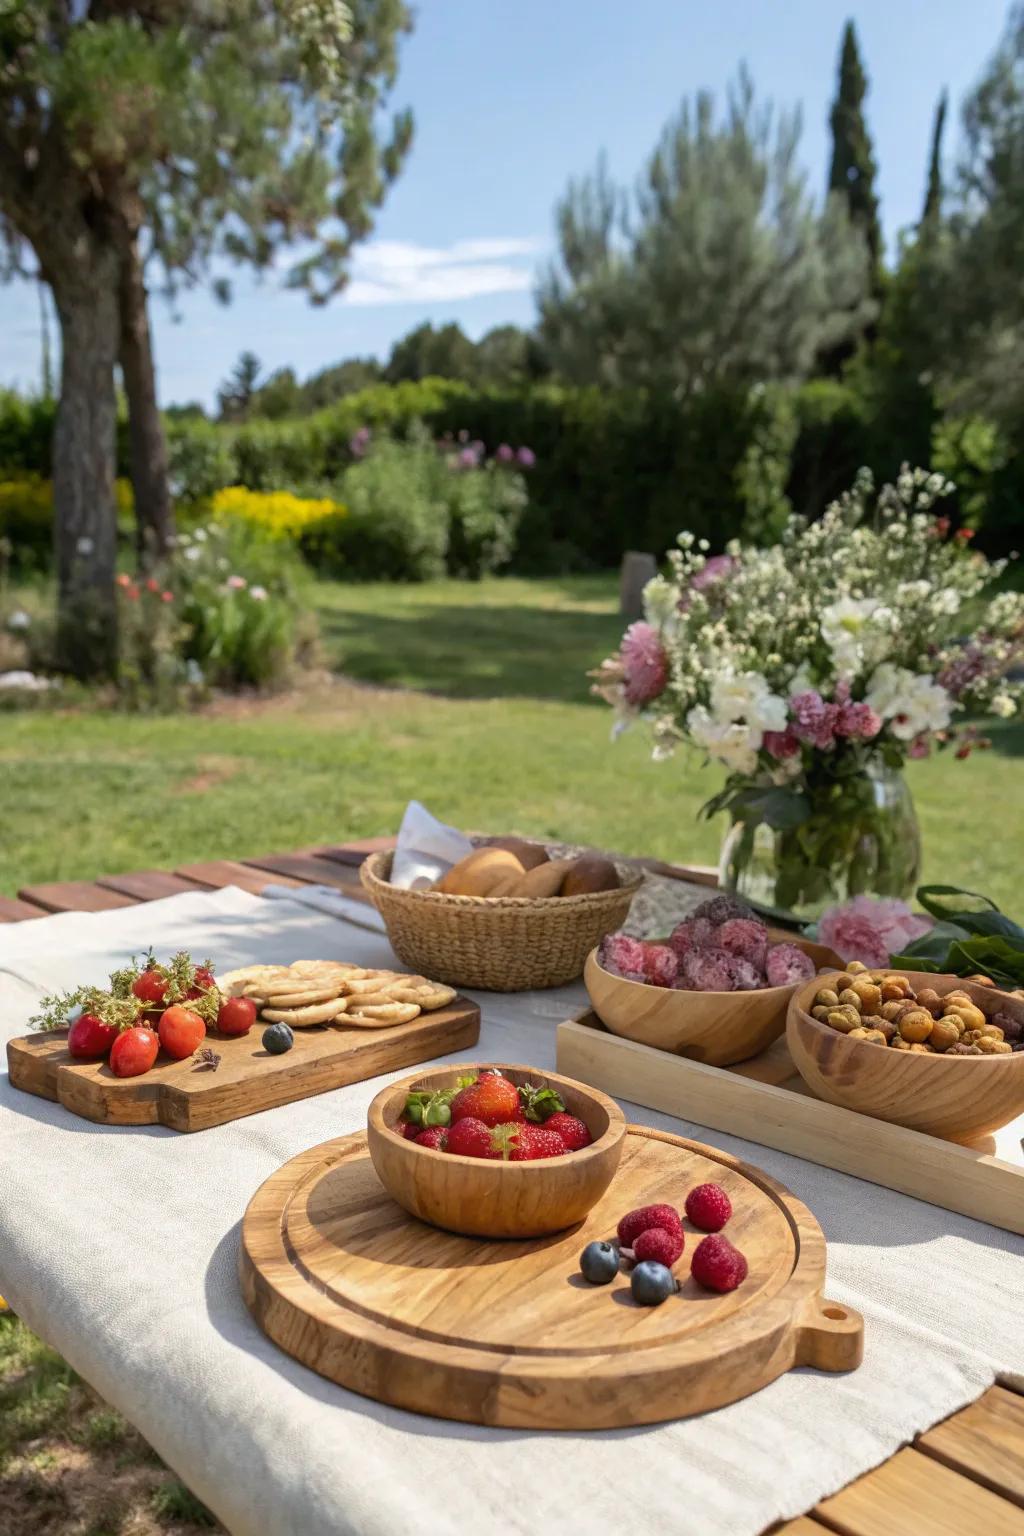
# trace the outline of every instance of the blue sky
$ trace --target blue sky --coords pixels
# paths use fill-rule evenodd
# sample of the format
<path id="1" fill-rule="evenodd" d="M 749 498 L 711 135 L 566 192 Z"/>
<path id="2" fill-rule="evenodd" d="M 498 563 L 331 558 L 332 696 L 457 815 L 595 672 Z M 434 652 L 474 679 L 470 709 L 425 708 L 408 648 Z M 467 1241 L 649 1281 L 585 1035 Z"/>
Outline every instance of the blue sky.
<path id="1" fill-rule="evenodd" d="M 413 106 L 417 126 L 412 155 L 379 220 L 373 241 L 359 253 L 348 293 L 325 310 L 311 310 L 300 296 L 239 276 L 234 303 L 225 310 L 203 290 L 182 296 L 178 323 L 159 299 L 153 305 L 161 400 L 211 399 L 242 348 L 255 350 L 267 369 L 290 364 L 302 376 L 350 355 L 386 355 L 393 341 L 420 321 L 458 321 L 475 337 L 496 323 L 532 321 L 534 271 L 551 243 L 552 208 L 570 176 L 590 168 L 603 147 L 617 178 L 632 179 L 682 97 L 704 86 L 720 94 L 745 59 L 761 96 L 804 109 L 802 156 L 815 192 L 824 184 L 829 148 L 827 121 L 842 25 L 849 14 L 856 22 L 871 85 L 867 108 L 879 166 L 882 213 L 887 240 L 919 216 L 932 112 L 939 88 L 948 86 L 954 109 L 946 149 L 956 144 L 958 104 L 997 42 L 1010 6 L 1003 0 L 647 0 L 419 0 L 416 31 L 405 43 L 395 101 Z M 36 296 L 21 283 L 0 289 L 0 384 L 37 385 L 40 350 Z"/>

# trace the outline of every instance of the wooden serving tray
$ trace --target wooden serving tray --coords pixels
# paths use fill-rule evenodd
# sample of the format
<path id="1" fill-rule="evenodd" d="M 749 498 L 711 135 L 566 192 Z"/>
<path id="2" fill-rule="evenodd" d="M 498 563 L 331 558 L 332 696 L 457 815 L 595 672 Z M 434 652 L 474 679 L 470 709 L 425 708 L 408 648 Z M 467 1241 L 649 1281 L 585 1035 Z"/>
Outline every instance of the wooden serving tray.
<path id="1" fill-rule="evenodd" d="M 612 1035 L 592 1011 L 562 1023 L 557 1030 L 557 1067 L 560 1072 L 597 1087 L 617 1097 L 768 1146 L 1014 1232 L 1024 1235 L 1024 1159 L 1020 1142 L 1024 1121 L 999 1136 L 1004 1155 L 997 1156 L 992 1135 L 963 1145 L 899 1126 L 817 1099 L 796 1070 L 784 1036 L 753 1059 L 728 1067 L 714 1067 Z"/>
<path id="2" fill-rule="evenodd" d="M 209 1044 L 222 1058 L 216 1070 L 198 1066 L 190 1059 L 176 1063 L 162 1058 L 150 1072 L 137 1078 L 118 1079 L 104 1062 L 75 1062 L 66 1051 L 67 1030 L 33 1034 L 7 1042 L 8 1070 L 13 1086 L 57 1102 L 87 1120 L 113 1125 L 162 1124 L 179 1131 L 201 1130 L 475 1045 L 480 1035 L 480 1009 L 460 996 L 448 1008 L 423 1013 L 411 1022 L 372 1030 L 331 1025 L 294 1029 L 295 1044 L 286 1054 L 272 1055 L 261 1046 L 263 1027 L 259 1020 L 247 1036 L 231 1038 L 209 1037 Z"/>
<path id="3" fill-rule="evenodd" d="M 825 1240 L 809 1210 L 766 1174 L 717 1150 L 667 1134 L 629 1127 L 618 1171 L 605 1195 L 578 1226 L 545 1239 L 492 1241 L 458 1236 L 418 1221 L 388 1197 L 374 1171 L 363 1132 L 328 1142 L 288 1161 L 253 1197 L 243 1223 L 239 1274 L 246 1302 L 269 1337 L 304 1364 L 353 1391 L 399 1408 L 483 1425 L 541 1429 L 599 1429 L 651 1423 L 699 1413 L 749 1395 L 797 1364 L 847 1371 L 861 1360 L 863 1324 L 858 1313 L 823 1300 Z M 626 1273 L 602 1288 L 589 1286 L 578 1272 L 579 1253 L 588 1241 L 611 1236 L 627 1210 L 663 1199 L 681 1206 L 691 1186 L 712 1179 L 726 1187 L 735 1210 L 726 1232 L 748 1258 L 749 1277 L 728 1296 L 705 1292 L 689 1277 L 687 1252 L 676 1267 L 682 1291 L 655 1309 L 633 1304 Z M 687 1230 L 688 1253 L 702 1234 Z"/>

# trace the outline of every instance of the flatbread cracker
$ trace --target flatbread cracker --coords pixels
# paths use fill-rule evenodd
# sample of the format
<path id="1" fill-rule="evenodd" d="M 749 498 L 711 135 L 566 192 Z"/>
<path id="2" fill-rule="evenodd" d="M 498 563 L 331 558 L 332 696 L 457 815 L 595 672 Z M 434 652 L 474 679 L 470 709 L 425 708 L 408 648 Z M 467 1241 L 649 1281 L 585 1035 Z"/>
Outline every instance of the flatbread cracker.
<path id="1" fill-rule="evenodd" d="M 294 1027 L 302 1027 L 329 1022 L 346 1011 L 347 1004 L 345 999 L 336 999 L 331 1001 L 297 1008 L 265 1008 L 262 1013 L 262 1018 L 270 1022 L 282 1022 Z"/>
<path id="2" fill-rule="evenodd" d="M 387 997 L 392 1000 L 416 1005 L 425 1011 L 433 1011 L 448 1006 L 457 995 L 454 989 L 443 984 L 434 983 L 412 986 L 395 983 L 388 983 L 385 988 Z"/>
<path id="3" fill-rule="evenodd" d="M 411 1022 L 415 1018 L 419 1016 L 421 1010 L 417 1005 L 399 1002 L 389 1002 L 377 1005 L 370 1004 L 363 1007 L 359 1001 L 353 999 L 351 1006 L 345 1015 L 345 1023 L 361 1027 L 383 1027 Z"/>

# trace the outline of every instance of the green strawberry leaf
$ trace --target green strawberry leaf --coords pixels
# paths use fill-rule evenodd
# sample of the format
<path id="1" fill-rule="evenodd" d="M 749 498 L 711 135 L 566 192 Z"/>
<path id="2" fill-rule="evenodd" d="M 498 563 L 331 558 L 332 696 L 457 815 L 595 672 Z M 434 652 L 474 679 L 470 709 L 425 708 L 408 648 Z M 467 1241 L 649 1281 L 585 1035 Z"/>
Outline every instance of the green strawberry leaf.
<path id="1" fill-rule="evenodd" d="M 518 1091 L 525 1118 L 533 1122 L 542 1123 L 551 1115 L 565 1109 L 565 1103 L 555 1089 L 549 1088 L 538 1088 L 529 1083 L 520 1086 Z"/>

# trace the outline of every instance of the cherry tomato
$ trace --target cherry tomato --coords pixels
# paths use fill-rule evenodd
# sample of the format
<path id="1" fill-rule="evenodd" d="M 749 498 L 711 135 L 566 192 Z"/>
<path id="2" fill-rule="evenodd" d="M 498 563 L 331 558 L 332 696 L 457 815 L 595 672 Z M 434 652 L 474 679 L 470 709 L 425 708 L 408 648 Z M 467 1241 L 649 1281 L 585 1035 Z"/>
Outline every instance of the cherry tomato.
<path id="1" fill-rule="evenodd" d="M 164 1000 L 167 988 L 167 981 L 157 970 L 150 968 L 145 971 L 133 982 L 131 990 L 135 996 L 146 1003 L 159 1004 Z"/>
<path id="2" fill-rule="evenodd" d="M 195 984 L 202 990 L 207 991 L 215 985 L 215 978 L 213 972 L 204 966 L 197 966 L 195 969 Z"/>
<path id="3" fill-rule="evenodd" d="M 159 1042 L 168 1055 L 178 1060 L 186 1059 L 199 1047 L 206 1035 L 206 1026 L 199 1015 L 179 1004 L 167 1009 L 161 1018 L 159 1029 Z"/>
<path id="4" fill-rule="evenodd" d="M 110 1066 L 115 1075 L 122 1077 L 141 1075 L 149 1071 L 156 1061 L 160 1043 L 155 1032 L 144 1026 L 135 1026 L 119 1033 L 113 1043 L 110 1053 Z"/>
<path id="5" fill-rule="evenodd" d="M 217 1031 L 225 1036 L 240 1036 L 247 1033 L 256 1021 L 257 1013 L 256 1005 L 251 999 L 243 997 L 227 998 L 221 1005 L 217 1017 Z"/>
<path id="6" fill-rule="evenodd" d="M 70 1027 L 67 1044 L 70 1054 L 77 1059 L 96 1058 L 106 1056 L 117 1034 L 116 1027 L 106 1024 L 96 1016 L 88 1013 L 83 1013 Z"/>

